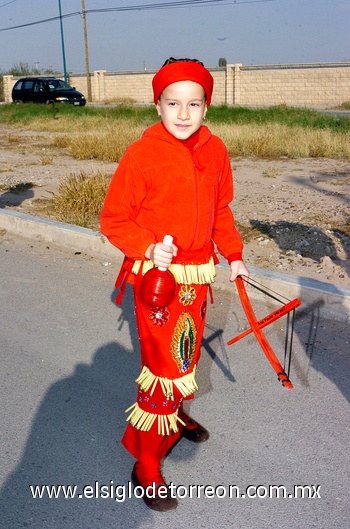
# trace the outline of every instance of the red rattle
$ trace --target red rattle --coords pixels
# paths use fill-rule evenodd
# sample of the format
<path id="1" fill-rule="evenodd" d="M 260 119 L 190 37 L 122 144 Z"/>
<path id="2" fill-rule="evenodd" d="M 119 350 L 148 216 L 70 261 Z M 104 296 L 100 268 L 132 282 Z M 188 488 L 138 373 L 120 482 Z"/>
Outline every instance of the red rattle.
<path id="1" fill-rule="evenodd" d="M 140 296 L 143 302 L 152 308 L 160 309 L 169 305 L 174 297 L 176 288 L 176 282 L 172 273 L 167 269 L 159 267 L 154 267 L 145 273 L 142 279 L 140 287 Z M 163 241 L 164 244 L 171 246 L 173 239 L 171 235 L 165 235 Z"/>

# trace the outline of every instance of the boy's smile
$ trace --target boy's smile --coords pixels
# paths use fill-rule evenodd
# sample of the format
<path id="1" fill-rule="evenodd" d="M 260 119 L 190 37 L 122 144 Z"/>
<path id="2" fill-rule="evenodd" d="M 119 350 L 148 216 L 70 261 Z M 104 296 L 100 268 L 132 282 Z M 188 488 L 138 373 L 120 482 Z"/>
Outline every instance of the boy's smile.
<path id="1" fill-rule="evenodd" d="M 199 84 L 192 81 L 180 81 L 168 85 L 163 91 L 156 106 L 159 115 L 165 128 L 176 138 L 182 140 L 187 139 L 199 129 L 203 122 L 207 111 L 204 88 Z"/>

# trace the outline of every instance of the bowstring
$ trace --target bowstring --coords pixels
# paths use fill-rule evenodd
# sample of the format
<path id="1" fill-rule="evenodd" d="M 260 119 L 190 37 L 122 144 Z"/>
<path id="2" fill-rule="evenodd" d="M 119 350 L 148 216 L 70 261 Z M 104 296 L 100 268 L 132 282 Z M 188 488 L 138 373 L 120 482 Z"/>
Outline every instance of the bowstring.
<path id="1" fill-rule="evenodd" d="M 284 360 L 283 369 L 289 380 L 291 365 L 294 330 L 295 316 L 295 307 L 291 312 L 292 314 L 292 318 L 289 311 L 287 314 L 287 318 L 285 335 L 284 352 Z M 288 301 L 292 301 L 288 298 L 253 279 L 251 277 L 239 276 L 243 281 L 269 297 L 282 304 L 285 302 L 281 299 L 282 298 Z M 279 298 L 276 296 L 281 296 Z"/>
<path id="2" fill-rule="evenodd" d="M 286 336 L 285 347 L 284 369 L 287 374 L 288 378 L 289 378 L 291 366 L 293 341 L 294 334 L 295 314 L 295 307 L 292 311 L 287 314 Z M 289 345 L 287 344 L 289 340 Z"/>
<path id="3" fill-rule="evenodd" d="M 239 276 L 243 281 L 253 287 L 257 290 L 263 293 L 278 302 L 284 304 L 284 302 L 281 298 L 288 301 L 292 301 L 290 299 L 277 292 L 253 279 L 251 277 L 247 278 L 248 277 L 240 275 L 242 276 Z M 275 296 L 279 296 L 279 298 L 277 297 Z"/>

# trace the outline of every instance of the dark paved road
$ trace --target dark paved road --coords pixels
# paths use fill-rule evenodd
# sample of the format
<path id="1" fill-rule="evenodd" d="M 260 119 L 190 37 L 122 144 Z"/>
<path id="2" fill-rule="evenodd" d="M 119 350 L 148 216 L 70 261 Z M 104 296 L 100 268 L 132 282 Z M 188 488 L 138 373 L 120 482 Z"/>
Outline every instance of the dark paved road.
<path id="1" fill-rule="evenodd" d="M 289 391 L 280 386 L 254 339 L 250 337 L 229 348 L 222 345 L 246 325 L 235 295 L 215 291 L 215 305 L 210 308 L 201 364 L 198 371 L 199 394 L 190 406 L 191 413 L 208 427 L 212 438 L 205 444 L 198 447 L 183 439 L 165 462 L 164 473 L 168 481 L 184 486 L 178 490 L 181 495 L 188 493 L 190 485 L 221 486 L 216 490 L 220 496 L 234 484 L 245 494 L 247 486 L 258 487 L 259 496 L 265 496 L 268 485 L 283 485 L 291 495 L 294 485 L 310 486 L 311 498 L 183 498 L 177 511 L 162 515 L 147 510 L 143 503 L 134 497 L 121 502 L 106 498 L 32 499 L 28 485 L 77 485 L 79 495 L 86 485 L 118 486 L 120 498 L 130 479 L 132 459 L 118 444 L 125 426 L 124 409 L 135 401 L 136 387 L 131 382 L 140 371 L 131 297 L 127 294 L 123 309 L 117 308 L 111 301 L 116 270 L 102 261 L 4 235 L 0 238 L 1 296 L 0 312 L 1 344 L 1 394 L 0 527 L 4 529 L 101 529 L 125 527 L 131 528 L 260 529 L 344 529 L 350 526 L 349 491 L 350 386 L 349 381 L 350 338 L 348 324 L 318 318 L 317 305 L 304 306 L 297 316 L 294 359 L 291 376 L 296 389 Z M 267 332 L 274 348 L 283 350 L 282 320 Z M 263 315 L 273 307 L 259 304 L 258 311 Z"/>

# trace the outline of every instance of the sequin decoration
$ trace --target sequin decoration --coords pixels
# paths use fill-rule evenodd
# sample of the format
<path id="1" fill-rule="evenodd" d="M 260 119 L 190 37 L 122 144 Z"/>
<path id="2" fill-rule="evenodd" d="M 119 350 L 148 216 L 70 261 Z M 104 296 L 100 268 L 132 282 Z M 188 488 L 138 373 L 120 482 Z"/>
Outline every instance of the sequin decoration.
<path id="1" fill-rule="evenodd" d="M 196 292 L 194 288 L 190 285 L 182 285 L 180 290 L 179 293 L 180 301 L 184 306 L 191 305 L 196 298 Z"/>
<path id="2" fill-rule="evenodd" d="M 196 347 L 197 337 L 197 330 L 194 319 L 188 311 L 182 313 L 177 322 L 172 339 L 171 348 L 171 352 L 180 372 L 183 373 L 189 369 L 192 363 Z"/>
<path id="3" fill-rule="evenodd" d="M 206 313 L 207 307 L 207 302 L 208 301 L 204 300 L 203 301 L 200 308 L 200 315 L 201 319 L 203 319 Z"/>
<path id="4" fill-rule="evenodd" d="M 170 314 L 169 311 L 164 308 L 159 308 L 161 309 L 152 309 L 150 313 L 149 318 L 154 325 L 162 326 L 167 323 L 168 323 Z"/>

